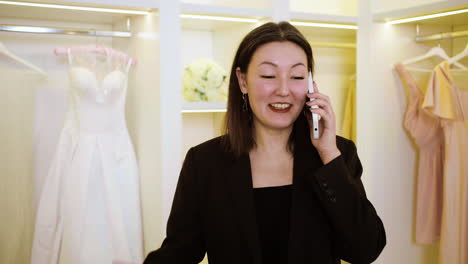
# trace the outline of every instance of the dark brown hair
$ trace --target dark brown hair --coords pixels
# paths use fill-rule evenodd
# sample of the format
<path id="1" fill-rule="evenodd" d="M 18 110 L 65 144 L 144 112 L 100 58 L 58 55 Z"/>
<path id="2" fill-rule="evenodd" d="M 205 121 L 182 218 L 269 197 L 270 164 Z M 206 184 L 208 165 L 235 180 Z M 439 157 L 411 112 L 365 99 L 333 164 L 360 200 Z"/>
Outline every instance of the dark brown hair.
<path id="1" fill-rule="evenodd" d="M 253 137 L 252 114 L 250 107 L 247 107 L 247 111 L 243 110 L 244 104 L 236 72 L 236 70 L 239 66 L 241 73 L 246 73 L 254 53 L 262 45 L 272 42 L 282 42 L 289 41 L 295 43 L 303 49 L 307 56 L 308 70 L 313 73 L 314 65 L 312 50 L 310 45 L 302 34 L 293 26 L 287 22 L 281 22 L 277 23 L 269 22 L 258 27 L 247 34 L 241 42 L 235 56 L 232 66 L 229 82 L 227 110 L 224 129 L 225 129 L 224 145 L 227 151 L 231 152 L 238 156 L 242 153 L 250 151 L 256 144 Z M 294 139 L 290 136 L 288 144 L 289 151 L 293 151 Z M 304 115 L 300 114 L 297 122 L 301 119 L 305 119 Z"/>

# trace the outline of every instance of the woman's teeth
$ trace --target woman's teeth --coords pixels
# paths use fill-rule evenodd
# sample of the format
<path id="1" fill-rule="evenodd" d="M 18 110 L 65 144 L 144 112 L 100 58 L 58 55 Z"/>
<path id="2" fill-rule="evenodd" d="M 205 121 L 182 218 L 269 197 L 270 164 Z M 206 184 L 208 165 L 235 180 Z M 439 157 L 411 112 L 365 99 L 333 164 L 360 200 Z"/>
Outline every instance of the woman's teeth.
<path id="1" fill-rule="evenodd" d="M 270 104 L 273 108 L 278 109 L 285 109 L 291 106 L 291 104 Z"/>

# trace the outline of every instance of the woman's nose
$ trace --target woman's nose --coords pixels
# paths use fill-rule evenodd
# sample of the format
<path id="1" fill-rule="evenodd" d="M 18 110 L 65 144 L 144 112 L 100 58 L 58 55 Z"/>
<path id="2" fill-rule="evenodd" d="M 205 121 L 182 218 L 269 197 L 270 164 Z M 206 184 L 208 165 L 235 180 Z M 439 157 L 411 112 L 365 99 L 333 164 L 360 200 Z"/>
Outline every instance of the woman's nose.
<path id="1" fill-rule="evenodd" d="M 289 92 L 288 79 L 287 77 L 279 77 L 278 84 L 276 91 L 276 94 L 280 96 L 288 96 L 290 91 Z"/>

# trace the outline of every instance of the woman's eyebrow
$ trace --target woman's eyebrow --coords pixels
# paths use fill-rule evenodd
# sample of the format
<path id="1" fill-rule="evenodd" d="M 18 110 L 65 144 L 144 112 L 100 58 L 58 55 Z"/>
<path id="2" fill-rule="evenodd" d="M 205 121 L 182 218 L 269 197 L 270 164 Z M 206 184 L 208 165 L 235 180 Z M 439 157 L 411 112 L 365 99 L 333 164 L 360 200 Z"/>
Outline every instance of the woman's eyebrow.
<path id="1" fill-rule="evenodd" d="M 305 65 L 301 62 L 295 64 L 290 68 L 298 67 L 296 66 L 301 66 L 301 65 L 305 67 Z"/>
<path id="2" fill-rule="evenodd" d="M 264 61 L 262 62 L 257 66 L 260 66 L 264 64 L 269 65 L 276 67 L 278 67 L 278 65 L 272 62 L 268 61 Z M 301 65 L 305 67 L 305 66 L 302 62 L 298 62 L 300 63 L 297 63 L 290 67 L 293 68 L 298 66 L 302 66 Z"/>
<path id="3" fill-rule="evenodd" d="M 258 66 L 260 66 L 264 64 L 269 65 L 276 67 L 278 67 L 278 65 L 272 62 L 268 61 L 264 61 L 258 64 Z"/>

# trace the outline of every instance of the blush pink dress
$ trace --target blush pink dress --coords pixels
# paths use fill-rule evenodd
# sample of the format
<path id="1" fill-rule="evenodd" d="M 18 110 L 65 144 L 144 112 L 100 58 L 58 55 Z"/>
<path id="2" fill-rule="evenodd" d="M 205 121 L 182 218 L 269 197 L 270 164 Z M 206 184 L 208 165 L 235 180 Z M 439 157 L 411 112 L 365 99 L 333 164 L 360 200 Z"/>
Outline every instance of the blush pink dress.
<path id="1" fill-rule="evenodd" d="M 443 132 L 440 119 L 428 111 L 422 108 L 424 97 L 424 87 L 429 80 L 429 74 L 417 82 L 415 78 L 408 72 L 402 64 L 396 64 L 396 68 L 402 80 L 406 84 L 409 94 L 407 107 L 404 119 L 404 127 L 412 139 L 418 150 L 417 165 L 416 193 L 415 232 L 416 242 L 422 244 L 429 244 L 438 241 L 440 237 L 443 193 L 443 167 L 444 153 Z"/>

